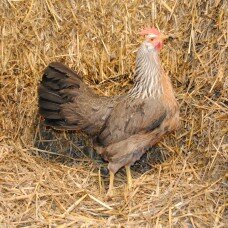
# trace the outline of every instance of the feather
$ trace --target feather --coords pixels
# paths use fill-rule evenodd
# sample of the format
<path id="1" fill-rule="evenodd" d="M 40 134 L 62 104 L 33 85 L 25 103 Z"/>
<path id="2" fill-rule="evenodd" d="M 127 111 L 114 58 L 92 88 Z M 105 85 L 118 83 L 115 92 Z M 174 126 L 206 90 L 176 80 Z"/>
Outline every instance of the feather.
<path id="1" fill-rule="evenodd" d="M 82 80 L 81 76 L 74 71 L 67 67 L 63 64 L 59 62 L 53 62 L 49 64 L 48 68 L 49 68 L 56 71 L 60 72 L 64 74 L 69 75 L 72 77 L 70 78 L 74 78 Z"/>
<path id="2" fill-rule="evenodd" d="M 48 67 L 49 68 L 46 68 L 44 72 L 44 76 L 48 79 L 54 80 L 55 81 L 60 80 L 64 78 L 67 78 L 66 74 L 65 74 L 54 69 L 54 71 L 52 68 Z"/>
<path id="3" fill-rule="evenodd" d="M 45 100 L 54 102 L 60 104 L 64 103 L 64 100 L 57 94 L 56 93 L 49 90 L 45 87 L 41 85 L 39 88 L 38 94 L 39 92 L 39 97 L 45 99 Z"/>
<path id="4" fill-rule="evenodd" d="M 55 111 L 43 109 L 44 108 L 40 108 L 39 110 L 40 114 L 46 118 L 51 119 L 61 119 L 60 113 Z"/>
<path id="5" fill-rule="evenodd" d="M 39 101 L 39 107 L 43 109 L 57 111 L 61 110 L 60 109 L 60 108 L 59 104 L 51 102 L 41 99 Z"/>
<path id="6" fill-rule="evenodd" d="M 60 89 L 60 88 L 59 84 L 56 83 L 52 81 L 44 80 L 43 78 L 43 83 L 41 84 L 45 85 L 45 87 L 49 88 L 51 90 L 55 90 L 55 91 Z"/>
<path id="7" fill-rule="evenodd" d="M 159 127 L 165 118 L 166 117 L 166 113 L 165 111 L 162 115 L 149 126 L 146 128 L 146 132 L 150 132 L 154 130 L 154 129 Z"/>

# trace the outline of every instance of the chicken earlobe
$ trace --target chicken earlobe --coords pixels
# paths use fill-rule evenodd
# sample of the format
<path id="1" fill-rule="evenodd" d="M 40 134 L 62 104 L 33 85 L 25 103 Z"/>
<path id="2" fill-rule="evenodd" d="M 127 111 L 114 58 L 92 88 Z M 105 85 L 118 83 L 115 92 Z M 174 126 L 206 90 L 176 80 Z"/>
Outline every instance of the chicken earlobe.
<path id="1" fill-rule="evenodd" d="M 78 74 L 61 63 L 57 62 L 52 62 L 45 70 L 38 90 L 39 96 L 39 112 L 44 117 L 46 125 L 51 126 L 57 129 L 76 130 L 82 130 L 90 135 L 96 135 L 101 129 L 113 108 L 115 102 L 114 98 L 103 97 L 96 94 L 86 85 Z"/>

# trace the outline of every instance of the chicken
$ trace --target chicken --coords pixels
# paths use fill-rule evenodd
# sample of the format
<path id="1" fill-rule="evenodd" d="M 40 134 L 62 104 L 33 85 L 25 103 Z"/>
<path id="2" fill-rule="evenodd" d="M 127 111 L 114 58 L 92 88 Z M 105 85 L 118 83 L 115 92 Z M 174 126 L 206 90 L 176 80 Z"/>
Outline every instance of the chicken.
<path id="1" fill-rule="evenodd" d="M 155 28 L 143 29 L 141 33 L 145 38 L 137 53 L 135 74 L 134 75 L 134 85 L 125 95 L 110 97 L 100 96 L 93 92 L 91 88 L 84 83 L 80 75 L 59 62 L 52 62 L 45 70 L 38 90 L 39 98 L 39 113 L 43 116 L 46 125 L 50 126 L 57 129 L 68 130 L 79 130 L 85 132 L 93 139 L 94 147 L 103 158 L 109 162 L 108 167 L 110 174 L 110 181 L 108 195 L 112 195 L 114 178 L 114 174 L 122 167 L 126 168 L 128 187 L 130 188 L 132 184 L 130 170 L 130 166 L 142 156 L 146 150 L 161 140 L 163 135 L 177 129 L 179 122 L 179 110 L 170 79 L 164 72 L 160 63 L 159 56 L 159 52 L 163 45 L 164 36 Z"/>

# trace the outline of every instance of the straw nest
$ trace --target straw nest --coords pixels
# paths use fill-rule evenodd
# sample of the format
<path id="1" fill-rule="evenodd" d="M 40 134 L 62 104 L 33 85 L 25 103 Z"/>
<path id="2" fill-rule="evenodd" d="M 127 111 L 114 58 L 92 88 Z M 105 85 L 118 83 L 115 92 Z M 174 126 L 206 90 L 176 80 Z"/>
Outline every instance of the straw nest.
<path id="1" fill-rule="evenodd" d="M 199 1 L 195 0 L 119 1 L 105 0 L 95 1 L 78 1 L 44 0 L 19 1 L 2 0 L 0 8 L 1 41 L 0 46 L 1 53 L 0 104 L 0 227 L 53 226 L 66 227 L 109 226 L 130 227 L 136 226 L 153 227 L 225 227 L 227 217 L 226 210 L 226 168 L 225 164 L 227 157 L 227 86 L 227 40 L 226 1 L 220 0 Z M 88 84 L 96 89 L 98 93 L 108 95 L 119 94 L 130 89 L 135 62 L 135 53 L 142 39 L 138 34 L 140 28 L 146 27 L 156 25 L 165 33 L 172 36 L 160 53 L 165 71 L 169 73 L 174 86 L 181 111 L 181 128 L 176 133 L 168 135 L 133 167 L 133 188 L 131 192 L 127 191 L 125 174 L 122 169 L 117 175 L 115 183 L 115 193 L 112 201 L 106 201 L 105 194 L 108 183 L 106 165 L 92 150 L 85 136 L 72 133 L 56 132 L 41 125 L 37 111 L 37 87 L 44 68 L 52 61 L 61 61 L 80 72 Z"/>

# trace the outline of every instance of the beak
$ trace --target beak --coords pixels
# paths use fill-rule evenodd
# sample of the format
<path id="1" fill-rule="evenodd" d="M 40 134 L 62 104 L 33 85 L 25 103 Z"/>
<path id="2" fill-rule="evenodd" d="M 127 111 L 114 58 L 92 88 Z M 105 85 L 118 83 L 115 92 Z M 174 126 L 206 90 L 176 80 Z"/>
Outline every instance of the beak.
<path id="1" fill-rule="evenodd" d="M 164 41 L 168 39 L 170 37 L 167 35 L 161 34 L 160 37 L 161 40 Z"/>

